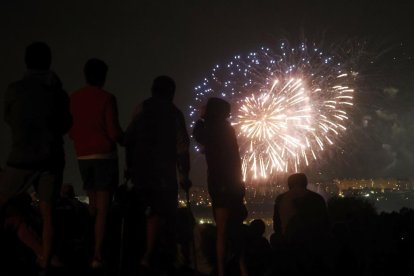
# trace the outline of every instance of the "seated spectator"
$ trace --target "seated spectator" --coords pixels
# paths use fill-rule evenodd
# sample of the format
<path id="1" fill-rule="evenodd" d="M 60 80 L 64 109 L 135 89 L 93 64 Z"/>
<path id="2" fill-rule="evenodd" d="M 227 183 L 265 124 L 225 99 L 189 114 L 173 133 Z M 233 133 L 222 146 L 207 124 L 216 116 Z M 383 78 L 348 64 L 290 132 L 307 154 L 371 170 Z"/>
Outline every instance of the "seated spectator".
<path id="1" fill-rule="evenodd" d="M 288 181 L 289 191 L 278 196 L 275 202 L 273 220 L 275 233 L 281 240 L 289 242 L 305 242 L 326 237 L 328 229 L 329 223 L 327 208 L 323 197 L 318 194 L 307 189 L 307 178 L 305 174 L 300 173 L 289 176 Z"/>
<path id="2" fill-rule="evenodd" d="M 182 259 L 182 263 L 193 271 L 197 271 L 201 275 L 210 275 L 213 270 L 215 255 L 215 244 L 215 229 L 213 225 L 209 224 L 197 224 L 191 211 L 186 208 L 179 208 L 177 215 L 177 240 L 179 247 L 179 259 Z"/>
<path id="3" fill-rule="evenodd" d="M 268 240 L 264 236 L 266 226 L 263 220 L 259 219 L 254 219 L 250 224 L 248 230 L 248 234 L 246 244 L 245 256 L 246 264 L 249 274 L 250 275 L 263 275 L 266 271 L 271 254 L 271 248 Z"/>
<path id="4" fill-rule="evenodd" d="M 329 236 L 329 222 L 327 208 L 323 197 L 318 194 L 307 189 L 307 178 L 305 174 L 301 173 L 297 173 L 289 176 L 288 181 L 289 191 L 278 196 L 275 203 L 273 220 L 275 233 L 273 240 L 275 251 L 275 256 L 279 261 L 278 268 L 272 264 L 279 272 L 288 272 L 300 275 L 311 273 L 328 273 L 329 267 L 328 245 L 327 241 Z M 283 261 L 279 260 L 283 257 Z"/>

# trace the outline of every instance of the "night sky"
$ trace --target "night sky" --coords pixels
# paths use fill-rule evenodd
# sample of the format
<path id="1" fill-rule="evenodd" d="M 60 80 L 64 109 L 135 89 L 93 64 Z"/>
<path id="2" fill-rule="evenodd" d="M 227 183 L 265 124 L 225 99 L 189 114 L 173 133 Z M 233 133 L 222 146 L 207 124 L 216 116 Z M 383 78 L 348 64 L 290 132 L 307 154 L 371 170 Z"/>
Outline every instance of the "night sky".
<path id="1" fill-rule="evenodd" d="M 357 90 L 356 107 L 348 133 L 341 146 L 345 151 L 339 157 L 336 150 L 327 153 L 323 161 L 308 169 L 309 173 L 323 172 L 325 177 L 386 177 L 407 178 L 414 177 L 414 27 L 413 4 L 408 1 L 247 1 L 138 1 L 134 0 L 116 1 L 75 1 L 1 0 L 0 5 L 0 60 L 1 114 L 3 114 L 3 96 L 8 84 L 22 77 L 25 69 L 23 57 L 25 47 L 32 41 L 45 41 L 51 46 L 53 55 L 52 69 L 60 76 L 66 91 L 70 93 L 84 85 L 82 69 L 87 58 L 96 57 L 105 60 L 110 67 L 105 88 L 117 96 L 121 123 L 124 128 L 128 125 L 133 107 L 149 96 L 152 79 L 158 75 L 165 74 L 172 76 L 177 82 L 176 105 L 186 113 L 194 95 L 193 88 L 215 64 L 225 62 L 234 54 L 245 53 L 262 45 L 274 46 L 282 39 L 288 39 L 292 44 L 301 41 L 326 41 L 339 44 L 348 41 L 366 43 L 368 55 L 374 60 L 374 64 L 361 64 Z M 80 179 L 72 145 L 69 139 L 66 143 L 67 155 L 67 168 L 65 172 L 65 182 L 70 182 L 80 188 Z M 0 165 L 4 166 L 9 150 L 10 140 L 9 131 L 2 118 L 0 125 Z M 193 154 L 194 164 L 193 177 L 195 184 L 204 184 L 205 170 L 203 158 L 197 157 Z"/>

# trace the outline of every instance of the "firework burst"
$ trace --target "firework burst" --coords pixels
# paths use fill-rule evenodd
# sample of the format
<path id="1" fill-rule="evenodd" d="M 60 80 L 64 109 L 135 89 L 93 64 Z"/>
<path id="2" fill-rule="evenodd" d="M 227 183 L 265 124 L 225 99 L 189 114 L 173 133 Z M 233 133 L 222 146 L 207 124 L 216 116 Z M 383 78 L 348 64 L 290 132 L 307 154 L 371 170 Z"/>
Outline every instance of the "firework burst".
<path id="1" fill-rule="evenodd" d="M 209 97 L 221 97 L 232 103 L 232 116 L 230 120 L 237 131 L 241 155 L 243 160 L 242 166 L 244 179 L 249 182 L 261 179 L 268 179 L 280 172 L 297 172 L 319 158 L 326 147 L 332 146 L 346 129 L 348 113 L 352 108 L 354 90 L 352 86 L 355 75 L 339 57 L 326 55 L 316 46 L 308 47 L 304 42 L 297 48 L 290 48 L 287 43 L 282 43 L 276 52 L 264 47 L 243 57 L 238 55 L 224 66 L 216 65 L 209 76 L 196 89 L 195 105 L 190 106 L 190 116 L 194 116 Z"/>

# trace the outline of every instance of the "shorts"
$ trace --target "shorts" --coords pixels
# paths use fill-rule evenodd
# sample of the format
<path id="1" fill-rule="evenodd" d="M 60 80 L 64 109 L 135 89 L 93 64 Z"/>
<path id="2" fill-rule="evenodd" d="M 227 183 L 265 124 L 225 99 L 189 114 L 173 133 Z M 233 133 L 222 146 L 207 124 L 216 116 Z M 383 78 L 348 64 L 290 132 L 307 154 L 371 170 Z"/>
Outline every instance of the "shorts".
<path id="1" fill-rule="evenodd" d="M 242 222 L 247 218 L 248 212 L 246 207 L 244 203 L 243 197 L 239 194 L 210 194 L 213 209 L 220 208 L 224 208 L 230 210 L 230 215 L 229 220 L 237 223 Z"/>
<path id="2" fill-rule="evenodd" d="M 163 190 L 147 188 L 141 188 L 135 187 L 137 201 L 138 205 L 139 203 L 140 209 L 144 211 L 146 216 L 150 216 L 154 214 L 158 215 L 165 218 L 171 218 L 176 216 L 178 205 L 178 192 L 171 190 Z"/>
<path id="3" fill-rule="evenodd" d="M 7 200 L 25 192 L 32 186 L 33 186 L 38 196 L 39 200 L 49 203 L 54 202 L 60 192 L 60 188 L 63 180 L 62 175 L 62 170 L 43 170 L 21 169 L 8 166 L 0 173 L 0 195 Z"/>
<path id="4" fill-rule="evenodd" d="M 117 187 L 119 183 L 119 176 L 118 159 L 91 159 L 89 160 L 78 160 L 79 168 L 83 183 L 83 188 L 87 191 L 114 191 Z"/>

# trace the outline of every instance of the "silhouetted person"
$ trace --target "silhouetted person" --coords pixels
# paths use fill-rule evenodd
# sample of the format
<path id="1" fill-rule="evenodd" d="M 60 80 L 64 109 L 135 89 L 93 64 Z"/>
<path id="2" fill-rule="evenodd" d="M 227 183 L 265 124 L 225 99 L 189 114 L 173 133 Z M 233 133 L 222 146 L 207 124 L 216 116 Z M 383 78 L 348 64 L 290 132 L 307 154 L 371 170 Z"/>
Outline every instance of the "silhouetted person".
<path id="1" fill-rule="evenodd" d="M 263 275 L 268 268 L 269 260 L 271 256 L 271 248 L 268 240 L 263 236 L 265 232 L 266 226 L 263 220 L 259 219 L 255 219 L 250 223 L 248 231 L 248 236 L 246 244 L 246 251 L 245 255 L 247 270 L 248 268 L 249 275 Z"/>
<path id="2" fill-rule="evenodd" d="M 302 173 L 296 173 L 288 177 L 288 183 L 289 191 L 282 194 L 277 197 L 275 202 L 273 222 L 274 222 L 274 230 L 276 235 L 280 240 L 288 242 L 308 242 L 313 241 L 317 242 L 318 240 L 325 239 L 328 231 L 329 223 L 326 204 L 322 196 L 316 193 L 311 191 L 306 188 L 308 183 L 306 175 Z"/>
<path id="3" fill-rule="evenodd" d="M 63 184 L 61 188 L 60 195 L 56 205 L 56 247 L 55 247 L 63 261 L 69 266 L 73 266 L 76 261 L 82 261 L 89 260 L 87 254 L 87 243 L 90 232 L 86 230 L 90 224 L 90 218 L 87 204 L 77 200 L 73 185 L 69 184 Z"/>
<path id="4" fill-rule="evenodd" d="M 36 249 L 32 248 L 36 254 L 38 264 L 44 268 L 48 266 L 51 255 L 53 234 L 52 213 L 54 202 L 59 193 L 64 165 L 64 152 L 62 136 L 71 128 L 72 120 L 69 110 L 69 99 L 58 77 L 50 70 L 51 60 L 51 50 L 47 44 L 40 42 L 35 42 L 26 47 L 25 60 L 27 71 L 22 80 L 12 83 L 5 94 L 5 122 L 9 125 L 12 135 L 12 141 L 11 152 L 7 160 L 7 166 L 1 176 L 0 185 L 0 205 L 16 195 L 25 192 L 30 186 L 34 186 L 39 196 L 39 207 L 43 222 L 41 246 Z M 25 234 L 30 236 L 29 231 Z"/>
<path id="5" fill-rule="evenodd" d="M 147 228 L 146 251 L 140 263 L 147 268 L 151 265 L 156 247 L 156 243 L 160 243 L 160 237 L 168 237 L 170 240 L 169 244 L 175 244 L 174 237 L 174 232 L 178 193 L 177 176 L 178 170 L 180 186 L 188 192 L 191 185 L 188 176 L 190 167 L 189 158 L 189 139 L 183 114 L 173 103 L 175 91 L 175 82 L 168 76 L 159 76 L 153 81 L 151 97 L 138 106 L 133 119 L 126 132 L 125 141 L 128 169 L 139 203 L 146 214 Z M 174 247 L 169 249 L 175 253 Z"/>
<path id="6" fill-rule="evenodd" d="M 197 224 L 191 210 L 187 208 L 179 208 L 177 216 L 177 240 L 180 247 L 179 253 L 182 257 L 183 263 L 186 267 L 195 270 L 202 275 L 211 275 L 214 266 L 215 252 L 215 236 L 216 230 L 212 224 Z M 183 275 L 193 275 L 194 271 L 193 273 L 189 273 Z"/>
<path id="7" fill-rule="evenodd" d="M 248 214 L 243 202 L 244 194 L 244 184 L 242 178 L 241 161 L 235 131 L 227 120 L 230 115 L 230 104 L 222 99 L 216 98 L 210 98 L 201 119 L 197 121 L 193 131 L 193 134 L 197 142 L 203 146 L 208 168 L 208 190 L 212 201 L 213 213 L 217 228 L 217 263 L 218 275 L 225 275 L 225 268 L 226 246 L 229 236 L 229 229 L 239 227 Z"/>
<path id="8" fill-rule="evenodd" d="M 121 141 L 123 133 L 120 126 L 118 118 L 118 110 L 115 96 L 103 89 L 106 79 L 108 67 L 102 60 L 96 59 L 89 59 L 84 66 L 84 73 L 87 85 L 79 90 L 75 91 L 71 96 L 71 110 L 73 117 L 73 126 L 70 132 L 70 136 L 74 143 L 80 171 L 85 189 L 89 198 L 89 208 L 91 215 L 95 217 L 95 234 L 94 255 L 91 264 L 92 268 L 98 268 L 102 266 L 103 258 L 102 253 L 107 217 L 113 194 L 118 185 L 119 179 L 117 148 L 117 144 Z"/>

